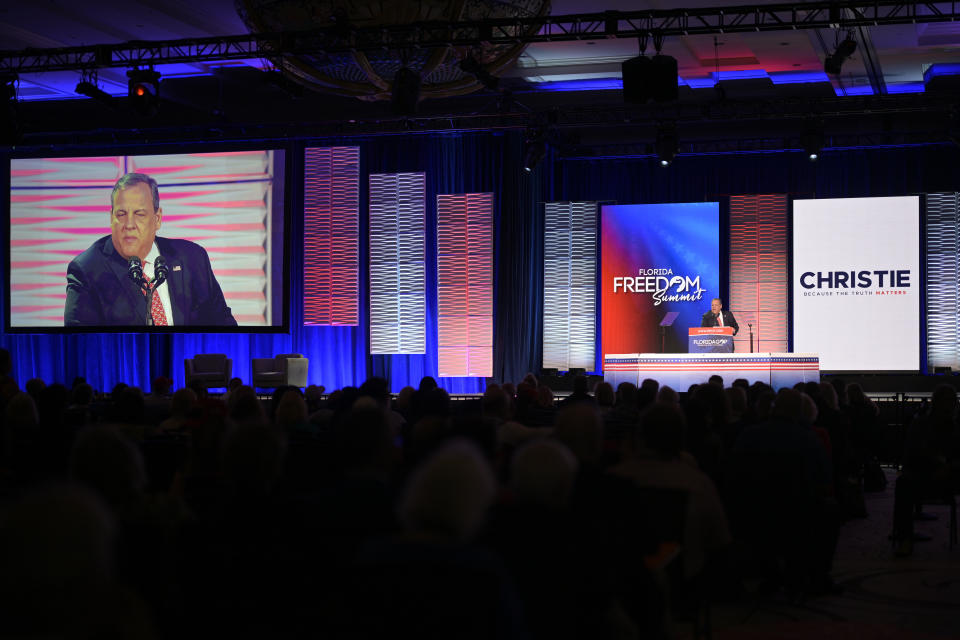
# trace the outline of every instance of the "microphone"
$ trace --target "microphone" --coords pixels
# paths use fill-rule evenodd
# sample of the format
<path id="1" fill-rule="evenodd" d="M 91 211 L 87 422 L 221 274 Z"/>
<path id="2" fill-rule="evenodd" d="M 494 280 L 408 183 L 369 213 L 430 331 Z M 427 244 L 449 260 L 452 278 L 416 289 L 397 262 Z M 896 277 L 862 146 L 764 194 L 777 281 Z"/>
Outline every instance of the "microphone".
<path id="1" fill-rule="evenodd" d="M 143 270 L 142 263 L 139 257 L 133 256 L 129 259 L 128 268 L 128 275 L 138 286 L 142 286 L 143 280 Z"/>
<path id="2" fill-rule="evenodd" d="M 154 289 L 158 287 L 167 280 L 169 271 L 168 266 L 164 257 L 158 256 L 154 263 L 154 277 L 152 285 Z"/>

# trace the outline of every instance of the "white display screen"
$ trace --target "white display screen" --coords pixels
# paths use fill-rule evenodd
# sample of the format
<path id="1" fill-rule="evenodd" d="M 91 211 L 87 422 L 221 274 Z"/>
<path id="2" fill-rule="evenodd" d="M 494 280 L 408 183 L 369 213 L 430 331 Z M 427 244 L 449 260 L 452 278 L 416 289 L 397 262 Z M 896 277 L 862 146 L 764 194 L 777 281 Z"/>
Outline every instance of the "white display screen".
<path id="1" fill-rule="evenodd" d="M 921 296 L 919 236 L 920 201 L 918 196 L 796 200 L 793 204 L 793 347 L 795 352 L 819 353 L 821 371 L 916 371 L 920 365 L 920 312 Z"/>

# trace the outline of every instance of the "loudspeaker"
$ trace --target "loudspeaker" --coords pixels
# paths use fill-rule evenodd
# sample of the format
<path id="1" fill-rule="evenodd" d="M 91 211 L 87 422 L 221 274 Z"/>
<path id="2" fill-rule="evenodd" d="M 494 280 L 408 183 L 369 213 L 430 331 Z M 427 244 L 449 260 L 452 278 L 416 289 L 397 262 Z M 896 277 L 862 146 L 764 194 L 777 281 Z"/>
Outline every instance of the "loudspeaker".
<path id="1" fill-rule="evenodd" d="M 568 373 L 569 376 L 586 375 L 586 368 L 579 368 L 571 367 Z"/>
<path id="2" fill-rule="evenodd" d="M 558 368 L 543 368 L 541 374 L 543 376 L 549 376 L 556 377 L 558 374 Z"/>
<path id="3" fill-rule="evenodd" d="M 623 95 L 626 102 L 642 104 L 650 100 L 661 102 L 676 100 L 678 96 L 678 67 L 676 59 L 670 56 L 657 55 L 652 58 L 641 56 L 623 61 L 622 66 Z"/>
<path id="4" fill-rule="evenodd" d="M 395 74 L 391 99 L 393 110 L 398 115 L 412 115 L 416 113 L 420 93 L 421 79 L 419 74 L 406 67 L 401 67 Z"/>
<path id="5" fill-rule="evenodd" d="M 934 374 L 944 374 L 949 375 L 953 372 L 950 366 L 934 366 Z"/>

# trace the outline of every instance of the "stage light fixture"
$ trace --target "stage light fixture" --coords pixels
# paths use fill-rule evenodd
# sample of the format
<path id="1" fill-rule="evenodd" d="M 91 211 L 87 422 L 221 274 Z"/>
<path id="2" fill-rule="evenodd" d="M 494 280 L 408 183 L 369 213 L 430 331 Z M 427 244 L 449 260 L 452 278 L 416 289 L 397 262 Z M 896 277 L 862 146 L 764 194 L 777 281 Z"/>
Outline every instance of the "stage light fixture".
<path id="1" fill-rule="evenodd" d="M 849 31 L 846 38 L 838 44 L 833 54 L 827 56 L 824 62 L 824 70 L 828 75 L 839 76 L 841 72 L 843 63 L 856 51 L 857 45 L 853 31 Z"/>
<path id="2" fill-rule="evenodd" d="M 474 58 L 472 54 L 469 54 L 459 62 L 459 70 L 474 76 L 487 90 L 497 91 L 499 83 L 499 78 L 490 74 L 482 64 Z"/>
<path id="3" fill-rule="evenodd" d="M 421 78 L 418 73 L 406 67 L 401 67 L 394 76 L 391 100 L 392 107 L 395 114 L 410 116 L 415 114 L 420 97 Z"/>
<path id="4" fill-rule="evenodd" d="M 86 96 L 106 105 L 107 104 L 112 104 L 113 100 L 112 96 L 98 87 L 95 83 L 87 80 L 82 80 L 75 86 L 75 92 L 80 95 Z"/>
<path id="5" fill-rule="evenodd" d="M 679 148 L 678 138 L 675 124 L 671 123 L 664 123 L 658 128 L 655 146 L 655 149 L 661 166 L 665 167 L 670 165 L 674 160 Z"/>
<path id="6" fill-rule="evenodd" d="M 132 105 L 137 112 L 146 117 L 155 116 L 159 110 L 159 87 L 160 73 L 150 69 L 132 69 L 127 71 L 128 83 L 128 97 Z"/>
<path id="7" fill-rule="evenodd" d="M 543 135 L 539 134 L 526 140 L 524 155 L 523 168 L 527 173 L 532 172 L 535 167 L 542 161 L 546 154 L 546 141 Z"/>
<path id="8" fill-rule="evenodd" d="M 805 127 L 801 136 L 801 142 L 804 152 L 812 163 L 817 160 L 821 154 L 824 143 L 824 135 L 822 125 L 816 122 L 808 122 Z"/>

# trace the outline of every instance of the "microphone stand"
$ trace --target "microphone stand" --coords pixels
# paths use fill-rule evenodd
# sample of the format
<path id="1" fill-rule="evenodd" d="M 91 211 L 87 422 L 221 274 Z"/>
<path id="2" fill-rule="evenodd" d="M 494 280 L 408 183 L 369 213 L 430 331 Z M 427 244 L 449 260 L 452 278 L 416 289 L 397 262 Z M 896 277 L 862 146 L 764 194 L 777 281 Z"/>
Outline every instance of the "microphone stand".
<path id="1" fill-rule="evenodd" d="M 754 335 L 752 331 L 752 324 L 748 323 L 749 333 L 750 353 L 754 353 Z"/>
<path id="2" fill-rule="evenodd" d="M 141 284 L 145 291 L 146 311 L 146 326 L 154 326 L 154 321 L 152 315 L 152 301 L 154 293 L 154 289 L 147 281 Z"/>

